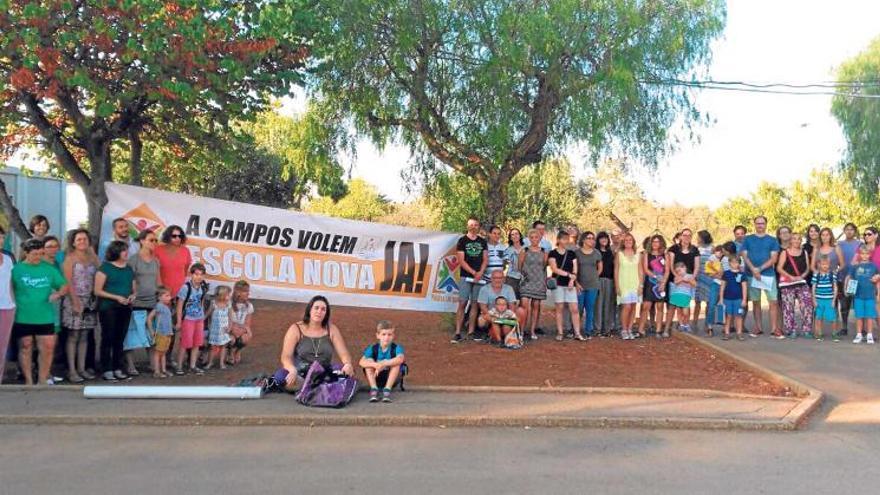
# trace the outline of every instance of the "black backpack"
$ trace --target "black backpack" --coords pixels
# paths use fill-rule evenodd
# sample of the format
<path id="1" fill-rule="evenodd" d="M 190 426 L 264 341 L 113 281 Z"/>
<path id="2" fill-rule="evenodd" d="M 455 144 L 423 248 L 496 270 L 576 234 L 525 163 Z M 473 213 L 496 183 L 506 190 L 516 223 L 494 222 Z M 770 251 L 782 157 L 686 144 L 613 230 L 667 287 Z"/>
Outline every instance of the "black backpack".
<path id="1" fill-rule="evenodd" d="M 200 288 L 202 292 L 202 298 L 201 303 L 203 310 L 207 310 L 208 298 L 209 284 L 203 280 L 200 285 L 199 289 Z M 187 281 L 185 284 L 186 290 L 185 297 L 183 301 L 184 310 L 191 296 L 192 291 L 193 287 L 191 282 Z"/>
<path id="2" fill-rule="evenodd" d="M 405 391 L 404 378 L 408 373 L 408 364 L 405 362 L 400 365 L 400 371 L 397 383 L 399 386 L 401 391 Z M 377 361 L 381 350 L 380 344 L 376 343 L 371 346 L 370 356 L 373 361 Z M 393 359 L 397 356 L 398 345 L 392 342 L 390 349 L 390 358 Z M 386 378 L 387 381 L 387 370 L 385 370 Z"/>

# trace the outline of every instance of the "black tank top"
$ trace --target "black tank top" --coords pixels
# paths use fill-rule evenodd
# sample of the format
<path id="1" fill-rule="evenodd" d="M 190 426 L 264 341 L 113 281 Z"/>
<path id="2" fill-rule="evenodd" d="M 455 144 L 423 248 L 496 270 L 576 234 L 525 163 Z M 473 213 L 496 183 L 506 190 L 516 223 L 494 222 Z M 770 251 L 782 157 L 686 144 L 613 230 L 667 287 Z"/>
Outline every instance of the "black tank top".
<path id="1" fill-rule="evenodd" d="M 313 362 L 317 361 L 326 369 L 330 369 L 333 355 L 333 348 L 329 336 L 329 331 L 325 334 L 316 338 L 305 336 L 303 333 L 299 323 L 295 324 L 300 334 L 300 339 L 294 350 L 294 364 L 300 374 L 307 370 Z"/>

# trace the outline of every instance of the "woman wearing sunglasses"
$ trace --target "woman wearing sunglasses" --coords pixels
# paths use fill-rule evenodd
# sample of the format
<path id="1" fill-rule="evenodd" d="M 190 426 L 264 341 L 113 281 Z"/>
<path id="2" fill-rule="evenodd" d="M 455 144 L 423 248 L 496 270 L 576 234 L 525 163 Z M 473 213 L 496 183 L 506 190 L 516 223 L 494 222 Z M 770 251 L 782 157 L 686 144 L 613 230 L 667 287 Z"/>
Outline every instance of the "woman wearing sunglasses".
<path id="1" fill-rule="evenodd" d="M 169 289 L 172 294 L 177 294 L 185 282 L 192 259 L 190 251 L 186 246 L 186 236 L 182 228 L 176 225 L 171 225 L 165 229 L 161 237 L 162 244 L 155 249 L 155 255 L 159 262 L 159 271 L 162 285 Z"/>
<path id="2" fill-rule="evenodd" d="M 158 244 L 158 236 L 151 230 L 143 230 L 137 237 L 136 241 L 140 247 L 137 253 L 127 261 L 128 265 L 133 271 L 137 289 L 132 307 L 132 315 L 131 322 L 123 343 L 126 363 L 126 373 L 131 376 L 138 376 L 139 372 L 136 368 L 134 360 L 134 352 L 139 349 L 147 349 L 153 344 L 148 336 L 146 324 L 147 314 L 155 308 L 157 301 L 157 291 L 160 284 L 160 264 L 156 256 L 156 251 Z"/>

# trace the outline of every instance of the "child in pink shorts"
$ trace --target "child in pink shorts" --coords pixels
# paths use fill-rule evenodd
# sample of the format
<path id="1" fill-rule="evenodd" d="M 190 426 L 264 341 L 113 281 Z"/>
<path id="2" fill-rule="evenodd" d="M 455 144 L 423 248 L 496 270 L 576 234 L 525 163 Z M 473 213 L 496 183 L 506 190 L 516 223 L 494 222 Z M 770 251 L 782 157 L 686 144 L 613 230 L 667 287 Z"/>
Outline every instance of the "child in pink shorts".
<path id="1" fill-rule="evenodd" d="M 193 373 L 200 375 L 204 374 L 203 370 L 196 365 L 199 354 L 199 349 L 204 343 L 205 301 L 208 290 L 208 284 L 204 281 L 205 267 L 202 263 L 194 263 L 189 270 L 190 278 L 180 289 L 177 295 L 178 300 L 176 310 L 177 321 L 176 328 L 180 336 L 180 345 L 178 349 L 178 364 L 175 370 L 175 375 L 184 375 L 183 368 L 187 351 L 190 351 L 189 362 L 189 370 Z"/>

